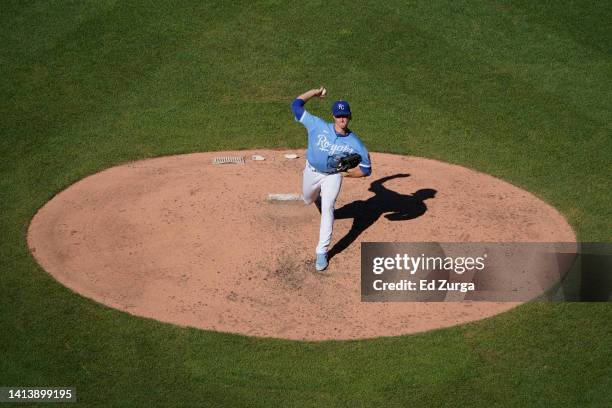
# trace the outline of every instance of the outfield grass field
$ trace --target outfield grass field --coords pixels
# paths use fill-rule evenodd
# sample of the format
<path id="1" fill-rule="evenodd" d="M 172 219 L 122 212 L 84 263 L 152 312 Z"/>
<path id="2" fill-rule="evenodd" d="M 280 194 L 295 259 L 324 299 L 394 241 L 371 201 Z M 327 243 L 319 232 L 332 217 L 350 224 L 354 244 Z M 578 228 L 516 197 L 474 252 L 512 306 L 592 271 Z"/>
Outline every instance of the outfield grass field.
<path id="1" fill-rule="evenodd" d="M 288 104 L 304 90 L 324 84 L 330 92 L 327 102 L 311 101 L 310 110 L 325 116 L 332 98 L 347 97 L 355 114 L 352 126 L 372 151 L 417 155 L 456 163 L 500 177 L 539 196 L 563 213 L 582 241 L 612 242 L 612 3 L 584 1 L 486 1 L 382 2 L 314 1 L 290 4 L 276 0 L 248 2 L 184 1 L 6 1 L 0 8 L 0 152 L 0 190 L 2 205 L 0 256 L 0 386 L 75 386 L 81 406 L 464 406 L 605 407 L 612 401 L 612 305 L 608 303 L 528 303 L 497 317 L 459 327 L 406 336 L 359 341 L 310 343 L 252 338 L 178 327 L 128 315 L 85 299 L 63 287 L 41 269 L 29 253 L 25 239 L 28 225 L 36 210 L 58 192 L 83 177 L 119 163 L 161 155 L 225 149 L 305 147 L 304 131 L 294 122 Z"/>

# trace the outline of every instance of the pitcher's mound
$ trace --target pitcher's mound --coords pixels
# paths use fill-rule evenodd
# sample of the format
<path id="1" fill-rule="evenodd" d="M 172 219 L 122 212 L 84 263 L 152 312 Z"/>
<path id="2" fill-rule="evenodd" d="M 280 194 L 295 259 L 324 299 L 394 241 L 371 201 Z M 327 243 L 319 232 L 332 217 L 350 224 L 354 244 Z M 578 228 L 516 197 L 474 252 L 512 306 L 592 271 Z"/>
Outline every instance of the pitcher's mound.
<path id="1" fill-rule="evenodd" d="M 332 245 L 337 252 L 324 275 L 315 272 L 313 262 L 320 217 L 316 207 L 290 200 L 283 202 L 268 201 L 269 194 L 300 194 L 304 151 L 295 151 L 300 157 L 288 161 L 281 151 L 252 151 L 198 153 L 145 160 L 114 167 L 81 180 L 53 198 L 35 215 L 28 233 L 28 243 L 37 261 L 60 282 L 89 298 L 136 315 L 199 328 L 250 335 L 309 340 L 367 338 L 410 333 L 454 325 L 491 316 L 514 307 L 516 303 L 453 302 L 445 303 L 368 303 L 360 301 L 360 242 L 470 241 L 575 242 L 574 232 L 557 211 L 531 194 L 501 180 L 462 167 L 422 158 L 372 153 L 373 176 L 362 179 L 345 179 L 335 208 L 387 193 L 389 209 L 358 234 L 348 234 L 354 218 L 337 218 Z M 212 164 L 215 157 L 229 158 L 243 156 L 245 163 Z M 263 155 L 267 160 L 251 161 L 253 154 Z M 393 197 L 398 197 L 403 204 L 394 209 Z"/>

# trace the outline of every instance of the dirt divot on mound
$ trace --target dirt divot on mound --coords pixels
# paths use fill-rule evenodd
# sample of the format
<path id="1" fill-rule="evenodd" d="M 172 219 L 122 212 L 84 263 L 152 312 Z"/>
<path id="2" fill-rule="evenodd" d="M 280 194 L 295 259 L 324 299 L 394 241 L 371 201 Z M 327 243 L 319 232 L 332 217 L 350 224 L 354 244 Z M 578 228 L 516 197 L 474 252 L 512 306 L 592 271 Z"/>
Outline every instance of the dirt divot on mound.
<path id="1" fill-rule="evenodd" d="M 277 203 L 268 201 L 269 194 L 300 194 L 304 151 L 294 151 L 301 157 L 288 161 L 281 151 L 212 152 L 163 157 L 124 164 L 84 178 L 58 194 L 37 212 L 28 231 L 28 245 L 39 264 L 60 282 L 84 296 L 133 314 L 176 324 L 249 335 L 306 340 L 347 339 L 400 335 L 455 325 L 492 316 L 518 304 L 485 302 L 373 303 L 360 301 L 360 242 L 575 242 L 575 234 L 556 210 L 533 195 L 499 179 L 466 168 L 429 159 L 377 153 L 372 153 L 373 176 L 362 179 L 345 179 L 336 207 L 338 211 L 332 244 L 336 251 L 325 274 L 315 273 L 313 260 L 320 220 L 316 207 L 297 202 Z M 245 164 L 213 164 L 214 157 L 245 156 Z M 251 161 L 253 154 L 265 155 L 266 161 Z"/>

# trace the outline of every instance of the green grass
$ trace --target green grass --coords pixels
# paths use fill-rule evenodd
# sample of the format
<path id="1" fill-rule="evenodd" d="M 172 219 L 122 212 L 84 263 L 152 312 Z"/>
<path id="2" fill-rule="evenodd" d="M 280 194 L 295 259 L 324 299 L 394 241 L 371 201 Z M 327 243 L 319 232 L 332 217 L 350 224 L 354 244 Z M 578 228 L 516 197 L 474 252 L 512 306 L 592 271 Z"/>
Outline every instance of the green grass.
<path id="1" fill-rule="evenodd" d="M 612 43 L 610 3 L 578 1 L 548 2 L 481 1 L 465 2 L 306 2 L 290 5 L 280 1 L 234 2 L 140 2 L 136 5 L 117 1 L 4 1 L 0 15 L 0 175 L 1 220 L 0 263 L 0 385 L 76 385 L 80 403 L 89 406 L 153 406 L 157 405 L 230 406 L 606 406 L 612 398 L 612 309 L 609 304 L 527 304 L 495 318 L 463 326 L 416 335 L 364 341 L 307 343 L 251 338 L 175 327 L 121 313 L 75 295 L 41 270 L 29 254 L 24 238 L 30 218 L 54 194 L 86 175 L 128 160 L 185 152 L 258 147 L 303 147 L 304 131 L 292 121 L 288 103 L 301 92 L 324 83 L 331 93 L 327 102 L 312 101 L 309 109 L 325 116 L 332 99 L 342 97 L 351 101 L 355 119 L 352 126 L 371 150 L 420 155 L 457 163 L 498 176 L 530 191 L 561 210 L 583 241 L 612 241 L 612 122 Z"/>

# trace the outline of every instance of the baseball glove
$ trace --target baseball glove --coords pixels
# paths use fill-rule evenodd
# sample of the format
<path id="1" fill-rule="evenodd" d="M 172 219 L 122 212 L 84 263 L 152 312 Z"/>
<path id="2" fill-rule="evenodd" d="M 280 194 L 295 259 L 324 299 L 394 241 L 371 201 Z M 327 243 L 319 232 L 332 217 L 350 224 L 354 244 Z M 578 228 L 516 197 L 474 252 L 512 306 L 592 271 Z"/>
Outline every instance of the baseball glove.
<path id="1" fill-rule="evenodd" d="M 361 157 L 358 153 L 353 153 L 339 159 L 338 163 L 337 168 L 336 168 L 338 172 L 344 172 L 357 166 L 361 161 Z"/>

